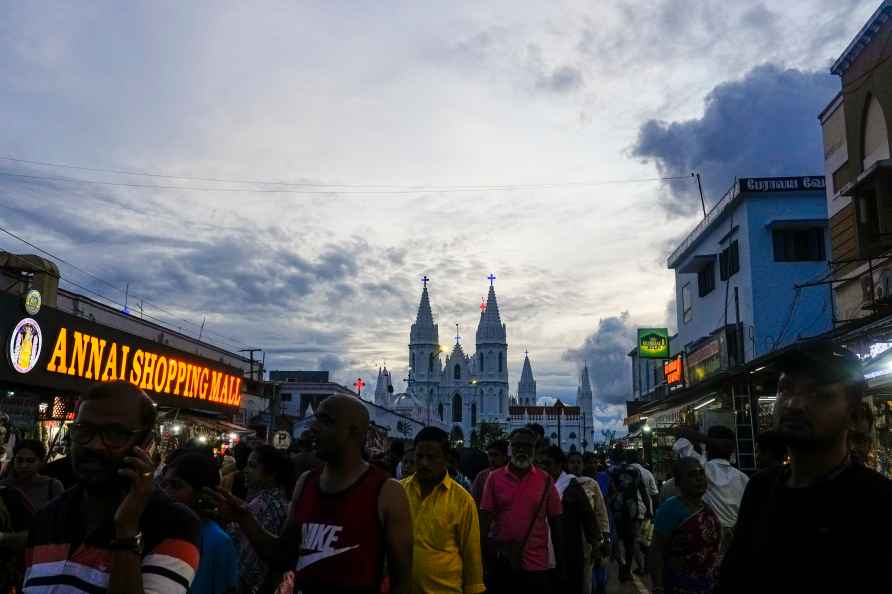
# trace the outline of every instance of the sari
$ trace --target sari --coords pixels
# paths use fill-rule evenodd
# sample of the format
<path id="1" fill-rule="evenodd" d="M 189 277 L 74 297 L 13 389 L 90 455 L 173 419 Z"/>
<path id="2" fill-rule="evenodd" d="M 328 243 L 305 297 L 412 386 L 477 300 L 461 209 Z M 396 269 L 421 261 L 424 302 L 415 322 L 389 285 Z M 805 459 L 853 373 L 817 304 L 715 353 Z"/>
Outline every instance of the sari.
<path id="1" fill-rule="evenodd" d="M 711 594 L 714 587 L 720 556 L 722 529 L 717 516 L 708 505 L 704 504 L 702 508 L 686 517 L 671 533 L 664 568 L 664 586 L 667 594 Z"/>

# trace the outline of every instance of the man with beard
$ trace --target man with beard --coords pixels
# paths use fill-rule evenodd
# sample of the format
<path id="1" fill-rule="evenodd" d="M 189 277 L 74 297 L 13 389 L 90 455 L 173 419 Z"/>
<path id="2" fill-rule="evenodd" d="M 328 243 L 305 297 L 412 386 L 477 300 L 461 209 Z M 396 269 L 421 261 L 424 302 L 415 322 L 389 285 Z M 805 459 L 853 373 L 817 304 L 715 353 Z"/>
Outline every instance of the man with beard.
<path id="1" fill-rule="evenodd" d="M 75 422 L 70 427 L 71 457 L 78 484 L 58 497 L 37 513 L 29 535 L 23 593 L 28 594 L 70 594 L 86 592 L 124 594 L 186 593 L 192 583 L 199 560 L 199 520 L 187 507 L 173 502 L 153 488 L 153 470 L 147 450 L 152 444 L 156 408 L 145 393 L 127 382 L 119 381 L 94 386 L 82 396 Z"/>
<path id="2" fill-rule="evenodd" d="M 534 466 L 538 436 L 528 428 L 514 430 L 510 437 L 511 453 L 510 462 L 506 467 L 492 471 L 486 483 L 480 507 L 480 521 L 485 563 L 488 574 L 487 589 L 496 593 L 515 594 L 519 592 L 534 592 L 545 594 L 550 592 L 549 571 L 555 568 L 555 550 L 561 551 L 560 515 L 562 511 L 560 497 L 550 476 Z"/>
<path id="3" fill-rule="evenodd" d="M 775 408 L 775 425 L 789 446 L 790 464 L 765 470 L 753 476 L 745 490 L 732 545 L 724 560 L 716 593 L 775 592 L 892 592 L 892 544 L 886 536 L 892 531 L 892 517 L 886 510 L 892 498 L 892 481 L 850 460 L 847 447 L 847 435 L 853 428 L 866 385 L 860 361 L 847 351 L 826 343 L 789 348 L 772 366 L 780 371 Z"/>
<path id="4" fill-rule="evenodd" d="M 224 516 L 230 517 L 238 524 L 261 558 L 278 567 L 291 567 L 294 572 L 285 578 L 294 581 L 293 589 L 304 594 L 377 594 L 381 591 L 386 566 L 390 594 L 408 594 L 411 585 L 413 533 L 409 504 L 403 487 L 386 472 L 364 461 L 362 452 L 369 426 L 368 410 L 356 397 L 335 395 L 326 398 L 318 408 L 311 431 L 317 454 L 324 463 L 323 468 L 307 471 L 298 479 L 283 532 L 279 537 L 263 529 L 243 501 L 221 490 L 207 492 L 215 500 Z"/>

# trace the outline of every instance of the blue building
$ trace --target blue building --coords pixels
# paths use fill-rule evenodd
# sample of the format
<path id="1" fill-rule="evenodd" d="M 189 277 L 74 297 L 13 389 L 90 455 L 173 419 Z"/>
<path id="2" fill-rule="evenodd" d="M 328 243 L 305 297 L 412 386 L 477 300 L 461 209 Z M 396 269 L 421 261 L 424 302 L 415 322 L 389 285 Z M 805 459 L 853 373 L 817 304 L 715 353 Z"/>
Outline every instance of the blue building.
<path id="1" fill-rule="evenodd" d="M 833 304 L 829 285 L 800 289 L 796 287 L 827 274 L 829 245 L 825 184 L 824 176 L 783 178 L 741 178 L 669 256 L 667 266 L 675 271 L 678 334 L 673 341 L 678 352 L 683 352 L 686 359 L 687 384 L 693 384 L 720 370 L 734 367 L 802 338 L 819 334 L 831 329 Z"/>

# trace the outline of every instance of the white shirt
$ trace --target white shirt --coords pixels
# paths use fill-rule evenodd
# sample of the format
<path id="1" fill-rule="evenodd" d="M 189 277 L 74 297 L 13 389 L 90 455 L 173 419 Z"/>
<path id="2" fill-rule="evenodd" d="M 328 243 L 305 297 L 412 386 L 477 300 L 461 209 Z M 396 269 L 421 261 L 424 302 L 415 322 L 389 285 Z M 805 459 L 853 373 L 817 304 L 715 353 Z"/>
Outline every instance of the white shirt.
<path id="1" fill-rule="evenodd" d="M 716 513 L 723 527 L 734 527 L 736 524 L 741 501 L 749 479 L 747 475 L 732 466 L 728 460 L 720 459 L 715 459 L 707 461 L 703 455 L 697 453 L 692 443 L 684 438 L 679 438 L 673 446 L 674 453 L 680 457 L 692 457 L 698 459 L 704 467 L 708 485 L 704 500 Z"/>
<path id="2" fill-rule="evenodd" d="M 637 462 L 629 465 L 637 470 L 647 493 L 653 498 L 659 495 L 659 490 L 654 475 L 647 469 Z M 650 505 L 642 499 L 640 491 L 638 495 L 639 505 L 639 513 L 644 514 L 646 510 L 650 508 Z M 651 513 L 654 513 L 651 508 Z"/>
<path id="3" fill-rule="evenodd" d="M 563 471 L 555 482 L 555 487 L 559 494 L 562 499 L 564 494 L 565 489 L 569 486 L 571 480 L 575 478 L 575 475 L 569 474 Z"/>

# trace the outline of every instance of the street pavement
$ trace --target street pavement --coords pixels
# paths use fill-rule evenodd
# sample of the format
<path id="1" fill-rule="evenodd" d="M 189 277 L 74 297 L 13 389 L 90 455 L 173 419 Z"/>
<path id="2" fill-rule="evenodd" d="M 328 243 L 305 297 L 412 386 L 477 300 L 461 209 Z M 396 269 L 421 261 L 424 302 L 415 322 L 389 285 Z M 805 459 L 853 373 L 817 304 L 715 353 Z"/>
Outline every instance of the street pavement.
<path id="1" fill-rule="evenodd" d="M 620 583 L 617 578 L 618 572 L 618 567 L 613 563 L 610 568 L 607 594 L 650 594 L 650 580 L 648 576 L 638 576 L 633 574 L 633 580 L 625 583 Z"/>

